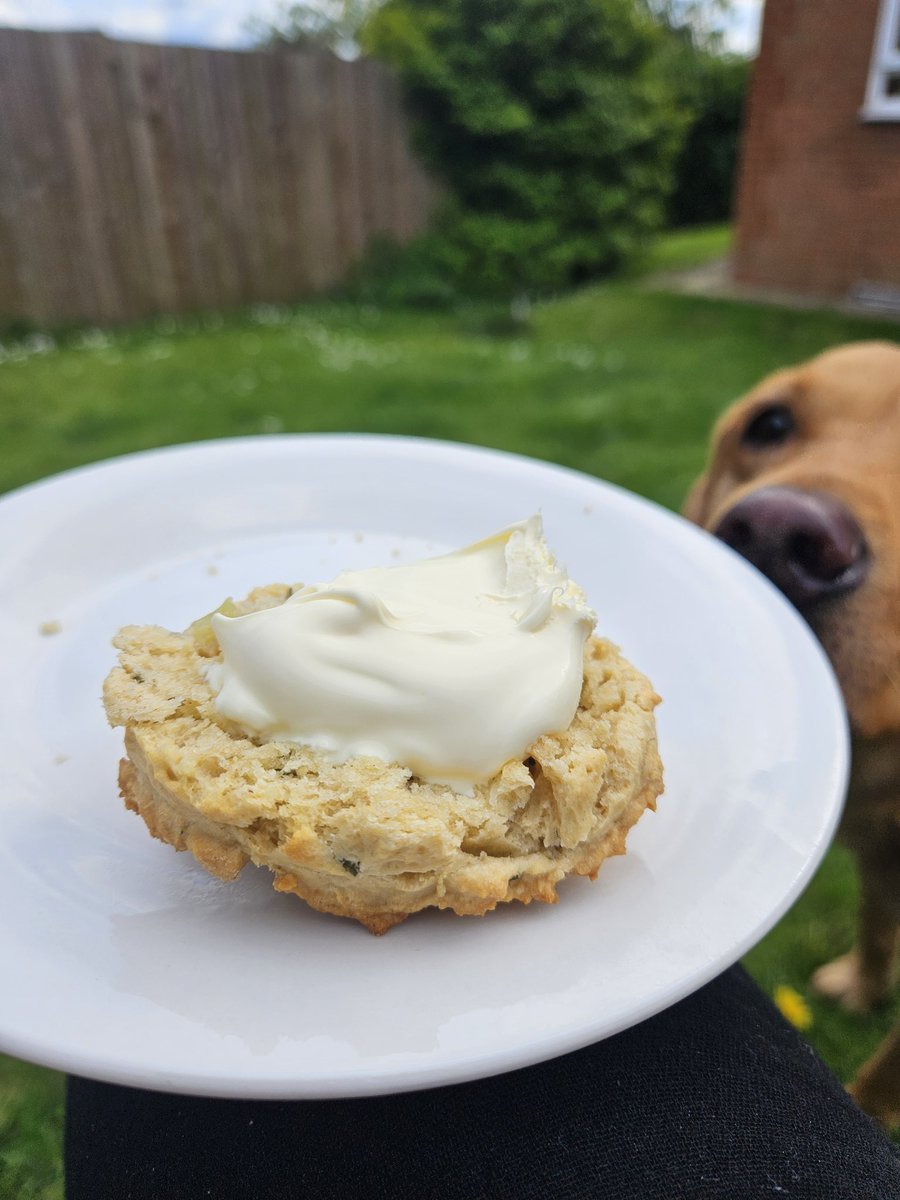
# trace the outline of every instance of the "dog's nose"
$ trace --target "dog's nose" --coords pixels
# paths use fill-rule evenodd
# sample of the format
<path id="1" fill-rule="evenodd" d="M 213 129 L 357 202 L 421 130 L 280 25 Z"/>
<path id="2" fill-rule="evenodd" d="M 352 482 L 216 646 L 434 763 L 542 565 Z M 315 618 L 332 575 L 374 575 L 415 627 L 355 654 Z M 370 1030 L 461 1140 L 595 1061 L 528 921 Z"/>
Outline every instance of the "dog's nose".
<path id="1" fill-rule="evenodd" d="M 786 487 L 768 487 L 752 492 L 741 500 L 723 516 L 714 533 L 764 573 L 797 608 L 804 609 L 822 599 L 834 597 L 857 588 L 863 582 L 869 567 L 869 556 L 863 532 L 849 509 L 837 499 L 827 494 Z"/>

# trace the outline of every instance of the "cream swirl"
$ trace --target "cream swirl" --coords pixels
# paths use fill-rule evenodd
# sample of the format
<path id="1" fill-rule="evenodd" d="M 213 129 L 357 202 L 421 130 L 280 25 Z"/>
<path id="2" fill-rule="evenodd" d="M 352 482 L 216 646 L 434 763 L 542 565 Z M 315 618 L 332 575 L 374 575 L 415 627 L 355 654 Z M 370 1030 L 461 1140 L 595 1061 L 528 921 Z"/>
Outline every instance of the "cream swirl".
<path id="1" fill-rule="evenodd" d="M 520 759 L 538 736 L 567 728 L 577 708 L 582 684 L 584 644 L 596 620 L 581 591 L 558 565 L 543 539 L 541 519 L 536 516 L 459 551 L 407 565 L 342 572 L 331 582 L 303 587 L 277 607 L 234 617 L 215 614 L 211 623 L 223 657 L 207 669 L 218 712 L 252 733 L 315 747 L 335 763 L 361 755 L 403 765 L 424 780 L 466 790 L 491 778 L 509 759 Z"/>

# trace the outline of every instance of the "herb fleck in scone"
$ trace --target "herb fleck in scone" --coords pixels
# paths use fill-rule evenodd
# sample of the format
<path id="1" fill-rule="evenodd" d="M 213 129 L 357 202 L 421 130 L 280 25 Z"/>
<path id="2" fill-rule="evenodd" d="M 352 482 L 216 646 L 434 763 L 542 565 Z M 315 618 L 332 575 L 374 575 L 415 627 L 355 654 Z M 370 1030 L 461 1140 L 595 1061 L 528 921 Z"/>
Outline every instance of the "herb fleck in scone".
<path id="1" fill-rule="evenodd" d="M 607 642 L 593 636 L 584 641 L 580 698 L 566 729 L 534 738 L 520 757 L 506 760 L 484 781 L 434 782 L 406 765 L 361 752 L 338 760 L 332 748 L 300 743 L 295 737 L 251 731 L 220 711 L 214 684 L 223 658 L 213 622 L 203 620 L 183 634 L 152 627 L 126 627 L 115 638 L 120 662 L 104 683 L 104 701 L 110 723 L 125 727 L 125 750 L 118 781 L 127 807 L 141 815 L 152 835 L 192 854 L 212 875 L 231 881 L 249 860 L 273 870 L 276 889 L 297 894 L 318 910 L 354 918 L 378 935 L 424 907 L 447 908 L 464 915 L 482 915 L 504 901 L 556 900 L 556 885 L 569 874 L 594 876 L 605 858 L 624 852 L 626 833 L 662 791 L 662 769 L 657 751 L 654 710 L 659 699 L 650 683 Z M 273 585 L 224 610 L 230 618 L 270 610 L 292 601 L 293 589 Z"/>

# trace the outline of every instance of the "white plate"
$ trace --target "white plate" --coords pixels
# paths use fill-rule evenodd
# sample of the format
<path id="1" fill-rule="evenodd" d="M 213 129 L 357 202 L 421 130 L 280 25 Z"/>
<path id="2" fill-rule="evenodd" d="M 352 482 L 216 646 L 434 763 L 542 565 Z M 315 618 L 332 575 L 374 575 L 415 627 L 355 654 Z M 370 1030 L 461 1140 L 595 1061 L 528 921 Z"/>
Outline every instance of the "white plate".
<path id="1" fill-rule="evenodd" d="M 0 653 L 4 666 L 0 747 L 0 959 L 0 1049 L 57 1068 L 127 1084 L 221 1096 L 314 1098 L 400 1091 L 486 1076 L 564 1053 L 624 1029 L 684 997 L 730 964 L 769 928 L 801 891 L 826 848 L 839 814 L 849 755 L 842 706 L 828 663 L 801 620 L 764 579 L 711 538 L 649 503 L 583 475 L 519 457 L 430 441 L 355 436 L 285 437 L 220 441 L 130 456 L 53 478 L 0 500 Z M 618 641 L 664 696 L 658 724 L 668 786 L 656 814 L 647 814 L 630 836 L 628 856 L 605 863 L 597 881 L 567 880 L 557 906 L 505 906 L 481 920 L 428 911 L 376 939 L 353 922 L 325 916 L 271 889 L 269 872 L 250 868 L 231 886 L 212 880 L 187 856 L 155 841 L 116 796 L 121 732 L 107 729 L 99 699 L 102 680 L 114 660 L 109 637 L 123 623 L 156 623 L 179 629 L 223 599 L 266 581 L 326 578 L 343 567 L 402 561 L 469 542 L 541 509 L 548 539 L 600 615 L 599 631 Z M 53 620 L 61 627 L 52 637 L 39 627 Z"/>

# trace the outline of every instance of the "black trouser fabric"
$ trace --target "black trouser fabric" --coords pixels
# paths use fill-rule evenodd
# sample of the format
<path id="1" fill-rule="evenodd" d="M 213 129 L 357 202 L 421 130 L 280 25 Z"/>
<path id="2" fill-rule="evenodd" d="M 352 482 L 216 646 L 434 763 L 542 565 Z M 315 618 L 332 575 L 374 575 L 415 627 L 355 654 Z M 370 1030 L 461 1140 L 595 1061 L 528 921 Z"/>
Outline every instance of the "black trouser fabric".
<path id="1" fill-rule="evenodd" d="M 69 1084 L 66 1138 L 67 1200 L 508 1200 L 756 1200 L 897 1200 L 900 1196 L 900 1156 L 875 1125 L 856 1108 L 833 1076 L 738 966 L 687 999 L 629 1031 L 556 1060 L 481 1081 L 415 1093 L 364 1099 L 289 1102 L 217 1100 L 161 1094 L 72 1078 Z"/>

